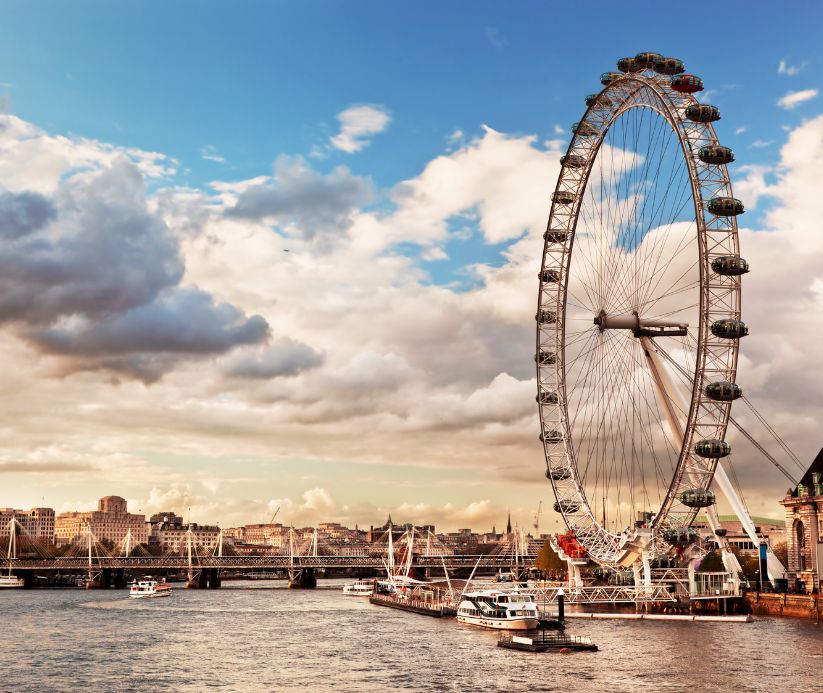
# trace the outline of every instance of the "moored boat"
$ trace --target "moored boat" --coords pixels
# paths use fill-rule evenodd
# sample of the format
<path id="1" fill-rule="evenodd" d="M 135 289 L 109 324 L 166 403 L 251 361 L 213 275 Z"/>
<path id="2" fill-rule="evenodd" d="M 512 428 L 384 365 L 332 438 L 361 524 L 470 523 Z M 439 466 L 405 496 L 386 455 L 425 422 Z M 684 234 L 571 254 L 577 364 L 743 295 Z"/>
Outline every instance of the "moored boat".
<path id="1" fill-rule="evenodd" d="M 343 595 L 350 596 L 371 597 L 374 592 L 374 580 L 359 580 L 351 584 L 345 585 L 343 588 Z"/>
<path id="2" fill-rule="evenodd" d="M 520 593 L 516 591 L 482 590 L 463 594 L 457 610 L 458 623 L 491 629 L 510 630 L 530 630 L 538 628 L 540 624 L 540 617 L 533 595 Z"/>
<path id="3" fill-rule="evenodd" d="M 172 590 L 171 585 L 166 584 L 165 581 L 159 581 L 149 576 L 147 576 L 141 579 L 133 581 L 130 586 L 129 598 L 148 598 L 170 596 Z"/>
<path id="4" fill-rule="evenodd" d="M 9 571 L 9 575 L 5 576 L 0 576 L 0 588 L 23 588 L 25 583 L 24 579 L 13 575 Z"/>

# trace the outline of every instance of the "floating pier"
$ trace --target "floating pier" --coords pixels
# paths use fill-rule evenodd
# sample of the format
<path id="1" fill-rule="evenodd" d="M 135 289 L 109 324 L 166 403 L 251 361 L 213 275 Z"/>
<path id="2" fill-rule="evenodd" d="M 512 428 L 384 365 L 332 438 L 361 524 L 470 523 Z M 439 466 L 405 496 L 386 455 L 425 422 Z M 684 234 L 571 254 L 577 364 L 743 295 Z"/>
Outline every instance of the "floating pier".
<path id="1" fill-rule="evenodd" d="M 496 646 L 505 648 L 531 652 L 545 652 L 550 650 L 565 651 L 583 650 L 588 651 L 597 651 L 598 647 L 588 637 L 572 636 L 544 631 L 540 631 L 533 635 L 516 635 L 508 633 L 501 634 Z"/>
<path id="2" fill-rule="evenodd" d="M 743 623 L 748 623 L 754 621 L 750 615 L 732 615 L 728 616 L 716 615 L 667 614 L 623 613 L 595 612 L 569 612 L 565 614 L 566 618 L 609 619 L 677 621 L 712 622 Z"/>
<path id="3" fill-rule="evenodd" d="M 453 606 L 442 601 L 422 599 L 414 597 L 405 596 L 399 596 L 388 594 L 375 594 L 368 598 L 371 604 L 393 608 L 434 617 L 445 617 L 454 616 L 456 612 Z"/>

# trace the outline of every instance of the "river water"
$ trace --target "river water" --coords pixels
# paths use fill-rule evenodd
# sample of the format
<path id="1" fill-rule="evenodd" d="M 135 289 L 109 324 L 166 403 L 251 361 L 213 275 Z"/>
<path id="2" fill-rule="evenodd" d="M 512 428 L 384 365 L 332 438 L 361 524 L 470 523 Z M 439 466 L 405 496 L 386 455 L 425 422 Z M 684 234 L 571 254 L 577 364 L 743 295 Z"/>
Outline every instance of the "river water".
<path id="1" fill-rule="evenodd" d="M 763 618 L 749 624 L 569 620 L 568 634 L 590 636 L 601 649 L 597 652 L 535 654 L 496 648 L 497 634 L 459 625 L 452 619 L 437 619 L 375 606 L 362 599 L 342 596 L 338 581 L 321 581 L 317 590 L 286 590 L 283 582 L 226 582 L 220 591 L 175 589 L 170 599 L 129 600 L 123 590 L 5 590 L 0 593 L 0 692 L 69 691 L 382 691 L 689 691 L 749 691 L 810 693 L 823 691 L 823 628 L 810 621 Z"/>

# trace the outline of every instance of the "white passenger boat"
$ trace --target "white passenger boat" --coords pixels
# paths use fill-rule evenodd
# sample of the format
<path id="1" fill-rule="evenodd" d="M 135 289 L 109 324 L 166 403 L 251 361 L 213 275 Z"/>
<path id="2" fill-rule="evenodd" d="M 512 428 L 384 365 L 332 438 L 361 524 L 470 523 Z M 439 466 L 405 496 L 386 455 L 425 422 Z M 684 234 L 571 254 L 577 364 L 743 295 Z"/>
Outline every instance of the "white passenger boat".
<path id="1" fill-rule="evenodd" d="M 156 580 L 149 575 L 141 579 L 133 581 L 130 586 L 129 598 L 146 598 L 170 596 L 172 587 L 164 582 Z"/>
<path id="2" fill-rule="evenodd" d="M 373 595 L 374 589 L 374 580 L 359 580 L 343 587 L 343 594 L 347 596 L 352 596 L 369 597 Z"/>
<path id="3" fill-rule="evenodd" d="M 0 576 L 0 588 L 23 588 L 25 583 L 23 578 L 17 577 L 11 574 L 11 571 L 9 571 L 9 575 L 5 576 Z"/>
<path id="4" fill-rule="evenodd" d="M 519 593 L 515 591 L 482 590 L 463 594 L 457 610 L 457 619 L 459 623 L 486 628 L 506 630 L 529 630 L 538 628 L 540 618 L 533 595 Z"/>

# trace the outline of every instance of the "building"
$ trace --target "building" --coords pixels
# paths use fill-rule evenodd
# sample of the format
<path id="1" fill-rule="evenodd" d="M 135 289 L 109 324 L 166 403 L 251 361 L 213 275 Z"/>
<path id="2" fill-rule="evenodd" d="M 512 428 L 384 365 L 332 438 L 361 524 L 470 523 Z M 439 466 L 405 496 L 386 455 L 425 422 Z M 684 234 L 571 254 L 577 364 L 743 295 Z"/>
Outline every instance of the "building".
<path id="1" fill-rule="evenodd" d="M 53 544 L 55 539 L 55 511 L 50 508 L 34 508 L 30 510 L 26 510 L 11 508 L 0 508 L 0 537 L 9 536 L 12 517 L 19 523 L 18 534 L 22 530 L 23 535 L 39 539 L 49 544 Z"/>
<path id="2" fill-rule="evenodd" d="M 163 553 L 182 554 L 188 551 L 190 537 L 193 552 L 201 555 L 206 554 L 210 555 L 214 554 L 220 539 L 220 530 L 218 526 L 199 525 L 195 523 L 184 524 L 181 517 L 172 513 L 159 513 L 152 516 L 149 523 L 150 529 L 148 540 L 148 545 L 160 548 Z"/>
<path id="3" fill-rule="evenodd" d="M 131 545 L 135 546 L 148 541 L 148 532 L 145 516 L 128 512 L 126 499 L 116 496 L 108 496 L 99 499 L 97 511 L 60 513 L 55 519 L 55 536 L 57 544 L 66 544 L 85 541 L 89 530 L 97 541 L 104 541 L 119 544 L 131 531 Z"/>
<path id="4" fill-rule="evenodd" d="M 719 515 L 718 519 L 720 523 L 720 528 L 726 530 L 726 539 L 731 546 L 741 554 L 747 556 L 757 556 L 760 548 L 752 542 L 739 519 L 736 515 Z M 785 540 L 785 524 L 783 520 L 779 520 L 754 516 L 750 518 L 754 524 L 757 535 L 771 547 Z M 715 537 L 706 517 L 701 515 L 696 518 L 693 526 L 702 537 L 714 542 Z"/>
<path id="5" fill-rule="evenodd" d="M 803 584 L 808 592 L 819 591 L 823 585 L 823 448 L 795 488 L 787 490 L 787 495 L 780 501 L 786 511 L 786 540 L 788 556 L 788 572 L 790 582 Z"/>

